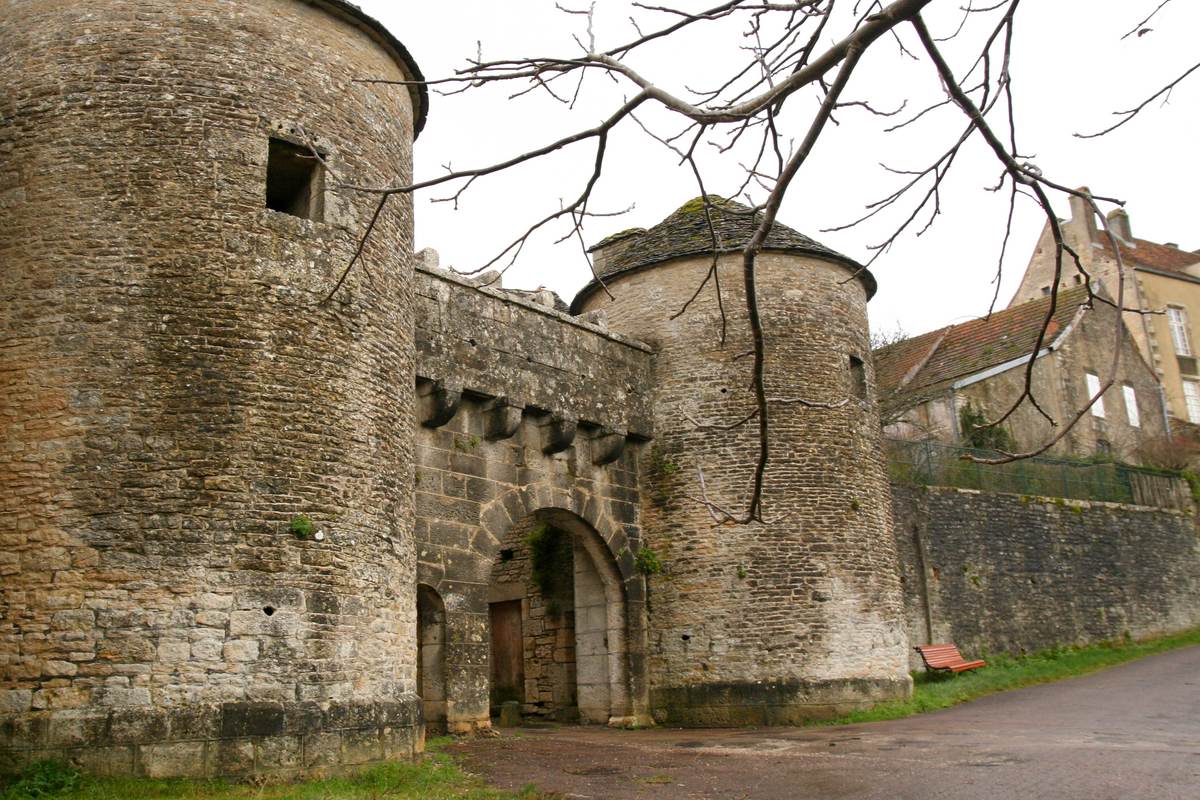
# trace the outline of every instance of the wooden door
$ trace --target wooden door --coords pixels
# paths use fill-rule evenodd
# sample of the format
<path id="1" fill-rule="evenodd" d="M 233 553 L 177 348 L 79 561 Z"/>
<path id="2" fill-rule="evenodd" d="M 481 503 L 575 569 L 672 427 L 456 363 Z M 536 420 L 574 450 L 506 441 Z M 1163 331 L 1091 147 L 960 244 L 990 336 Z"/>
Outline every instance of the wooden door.
<path id="1" fill-rule="evenodd" d="M 514 700 L 524 703 L 524 672 L 521 599 L 491 603 L 489 609 L 491 640 L 491 703 L 495 710 L 505 701 Z"/>

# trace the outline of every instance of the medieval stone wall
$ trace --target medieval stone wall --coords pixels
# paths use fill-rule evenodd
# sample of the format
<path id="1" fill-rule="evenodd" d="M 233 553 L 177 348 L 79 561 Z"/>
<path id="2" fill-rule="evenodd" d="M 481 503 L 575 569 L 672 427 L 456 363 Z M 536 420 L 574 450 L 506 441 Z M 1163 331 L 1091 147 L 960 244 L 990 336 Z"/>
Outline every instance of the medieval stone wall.
<path id="1" fill-rule="evenodd" d="M 726 341 L 721 343 L 722 319 L 713 290 L 705 289 L 682 317 L 670 320 L 702 283 L 712 261 L 706 257 L 684 258 L 608 278 L 612 302 L 599 291 L 588 296 L 584 310 L 604 309 L 612 328 L 655 344 L 655 440 L 642 457 L 645 542 L 660 556 L 664 572 L 649 579 L 651 700 L 657 720 L 689 724 L 783 724 L 840 711 L 909 692 L 900 585 L 896 573 L 887 482 L 880 454 L 880 431 L 868 354 L 865 287 L 839 262 L 767 251 L 758 260 L 759 295 L 766 335 L 768 392 L 772 398 L 797 398 L 831 405 L 820 409 L 793 403 L 774 404 L 764 510 L 768 523 L 734 528 L 719 525 L 697 499 L 702 471 L 709 500 L 734 513 L 744 513 L 757 454 L 756 423 L 724 429 L 753 409 L 749 329 L 745 316 L 739 255 L 721 256 L 719 269 L 727 316 Z"/>
<path id="2" fill-rule="evenodd" d="M 1145 507 L 989 493 L 961 489 L 893 485 L 895 531 L 905 589 L 905 606 L 910 639 L 914 644 L 952 641 L 971 657 L 986 652 L 1024 653 L 1061 645 L 1084 644 L 1130 636 L 1138 638 L 1200 625 L 1200 544 L 1193 514 Z"/>
<path id="3" fill-rule="evenodd" d="M 0 26 L 0 188 L 6 203 L 0 233 L 0 650 L 0 771 L 48 756 L 70 756 L 96 772 L 183 775 L 307 772 L 409 754 L 421 746 L 415 671 L 414 551 L 412 542 L 413 372 L 410 202 L 394 197 L 366 251 L 373 278 L 358 270 L 333 302 L 317 306 L 350 258 L 375 201 L 325 185 L 323 222 L 265 208 L 269 138 L 305 143 L 304 127 L 342 179 L 370 185 L 410 177 L 414 110 L 408 91 L 377 91 L 352 83 L 366 74 L 406 80 L 405 62 L 336 3 L 108 0 L 84 3 L 11 0 Z M 299 539 L 287 529 L 299 514 L 312 518 L 325 540 Z"/>
<path id="4" fill-rule="evenodd" d="M 435 591 L 446 607 L 446 727 L 453 732 L 489 725 L 488 599 L 502 545 L 510 530 L 533 519 L 554 524 L 573 536 L 578 561 L 585 552 L 590 568 L 606 577 L 607 604 L 614 615 L 604 681 L 613 684 L 594 721 L 633 719 L 645 714 L 644 624 L 644 582 L 632 559 L 642 540 L 637 454 L 652 431 L 648 391 L 652 358 L 650 348 L 544 306 L 438 271 L 418 270 L 418 415 L 416 489 L 418 581 Z"/>
<path id="5" fill-rule="evenodd" d="M 418 352 L 418 377 L 455 393 L 503 401 L 495 404 L 544 414 L 557 420 L 576 422 L 592 435 L 598 432 L 628 434 L 645 441 L 652 432 L 651 348 L 602 326 L 487 285 L 478 286 L 449 272 L 418 267 L 416 273 L 416 344 Z"/>
<path id="6" fill-rule="evenodd" d="M 710 268 L 707 257 L 683 257 L 614 277 L 615 302 L 596 292 L 582 317 L 434 269 L 413 270 L 411 201 L 393 196 L 365 248 L 365 260 L 330 302 L 321 302 L 349 262 L 376 201 L 336 186 L 409 180 L 420 93 L 355 84 L 360 77 L 413 78 L 403 50 L 342 0 L 94 0 L 8 0 L 0 50 L 0 411 L 0 773 L 46 757 L 68 757 L 93 772 L 177 776 L 309 773 L 342 769 L 420 750 L 424 709 L 434 728 L 462 732 L 489 725 L 489 604 L 495 588 L 525 581 L 524 563 L 499 554 L 534 525 L 550 525 L 570 538 L 560 563 L 571 622 L 553 626 L 526 584 L 530 697 L 575 705 L 584 723 L 788 724 L 907 694 L 905 614 L 867 339 L 867 286 L 839 258 L 763 252 L 758 267 L 772 414 L 763 524 L 718 526 L 697 495 L 735 513 L 746 504 L 756 451 L 753 407 L 739 257 L 720 257 L 725 319 L 710 288 L 673 321 Z M 1080 639 L 1179 627 L 1194 619 L 1196 539 L 1183 535 L 1190 518 L 1142 509 L 1017 507 L 1016 500 L 897 492 L 902 530 L 930 530 L 920 549 L 899 537 L 909 589 L 923 576 L 920 614 L 967 646 L 1034 647 L 1058 634 L 1045 626 L 1062 602 Z M 323 210 L 309 219 L 266 208 L 270 139 L 318 149 L 332 178 L 308 197 Z M 1022 582 L 1054 586 L 1023 612 Z M 575 695 L 539 673 L 562 665 Z"/>

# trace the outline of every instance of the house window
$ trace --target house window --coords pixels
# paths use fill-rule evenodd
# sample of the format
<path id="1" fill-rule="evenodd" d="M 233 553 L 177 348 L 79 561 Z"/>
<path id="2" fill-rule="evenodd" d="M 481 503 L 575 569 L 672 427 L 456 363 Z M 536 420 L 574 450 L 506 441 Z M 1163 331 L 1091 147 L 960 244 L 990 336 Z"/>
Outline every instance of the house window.
<path id="1" fill-rule="evenodd" d="M 1182 384 L 1189 422 L 1200 423 L 1200 383 L 1188 380 L 1183 380 Z"/>
<path id="2" fill-rule="evenodd" d="M 1140 427 L 1140 417 L 1135 389 L 1130 385 L 1127 384 L 1123 386 L 1123 397 L 1125 405 L 1128 423 L 1132 427 Z"/>
<path id="3" fill-rule="evenodd" d="M 1187 315 L 1184 308 L 1175 306 L 1168 306 L 1166 310 L 1171 336 L 1177 356 L 1189 356 L 1193 354 L 1190 344 Z"/>
<path id="4" fill-rule="evenodd" d="M 855 397 L 864 400 L 867 398 L 867 387 L 864 362 L 858 357 L 851 355 L 849 358 L 849 365 L 851 386 L 851 390 Z"/>
<path id="5" fill-rule="evenodd" d="M 271 137 L 269 141 L 266 188 L 266 208 L 315 221 L 323 221 L 324 169 L 321 160 L 315 156 L 311 149 Z"/>
<path id="6" fill-rule="evenodd" d="M 1089 372 L 1086 375 L 1086 384 L 1089 399 L 1095 397 L 1095 402 L 1090 409 L 1092 416 L 1099 418 L 1106 418 L 1103 397 L 1099 396 L 1100 390 L 1100 381 L 1097 375 Z"/>

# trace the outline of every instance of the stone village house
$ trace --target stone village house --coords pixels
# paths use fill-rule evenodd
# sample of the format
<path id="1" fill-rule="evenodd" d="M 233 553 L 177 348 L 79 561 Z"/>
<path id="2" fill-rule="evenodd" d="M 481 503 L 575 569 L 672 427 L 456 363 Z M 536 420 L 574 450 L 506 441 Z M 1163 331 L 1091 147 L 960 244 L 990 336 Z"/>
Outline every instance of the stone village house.
<path id="1" fill-rule="evenodd" d="M 1050 297 L 1038 297 L 975 320 L 949 326 L 880 348 L 874 352 L 886 435 L 902 439 L 930 439 L 949 443 L 966 441 L 971 433 L 962 429 L 962 416 L 967 404 L 991 420 L 1008 409 L 1024 391 L 1027 366 L 1050 307 Z M 1110 366 L 1115 338 L 1120 335 L 1121 359 L 1116 380 L 1084 418 L 1049 452 L 1053 455 L 1083 457 L 1099 455 L 1137 462 L 1142 443 L 1162 438 L 1168 428 L 1160 385 L 1138 350 L 1100 286 L 1096 303 L 1090 300 L 1086 285 L 1062 288 L 1042 344 L 1034 358 L 1031 385 L 1038 402 L 1054 421 L 1065 422 L 1098 390 Z M 1031 448 L 1055 435 L 1054 426 L 1027 401 L 1003 425 L 1018 450 Z"/>
<path id="2" fill-rule="evenodd" d="M 1193 324 L 1200 316 L 1200 251 L 1186 251 L 1174 242 L 1158 243 L 1134 237 L 1129 216 L 1122 208 L 1109 213 L 1106 225 L 1118 242 L 1125 270 L 1125 306 L 1133 311 L 1125 315 L 1125 323 L 1144 360 L 1152 366 L 1163 387 L 1170 417 L 1193 424 L 1200 423 L 1200 368 Z M 1071 198 L 1071 218 L 1062 223 L 1065 242 L 1074 249 L 1092 280 L 1104 287 L 1109 297 L 1117 297 L 1117 265 L 1111 241 L 1093 212 L 1080 198 Z M 1048 224 L 1040 238 L 1011 304 L 1015 305 L 1049 294 L 1054 272 L 1054 246 Z M 1060 288 L 1079 286 L 1085 280 L 1068 257 L 1064 262 Z"/>

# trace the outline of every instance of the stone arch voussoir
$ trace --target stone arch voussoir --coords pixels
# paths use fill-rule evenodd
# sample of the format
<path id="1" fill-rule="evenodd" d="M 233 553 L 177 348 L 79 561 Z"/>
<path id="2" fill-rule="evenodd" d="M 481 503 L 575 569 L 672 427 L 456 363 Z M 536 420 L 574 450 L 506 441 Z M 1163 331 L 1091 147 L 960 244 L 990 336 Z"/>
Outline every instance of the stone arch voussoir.
<path id="1" fill-rule="evenodd" d="M 627 582 L 638 577 L 633 558 L 634 549 L 623 526 L 617 524 L 603 510 L 603 505 L 586 492 L 578 490 L 569 491 L 540 484 L 510 490 L 499 496 L 481 511 L 481 533 L 474 539 L 474 550 L 484 559 L 493 562 L 510 527 L 528 517 L 539 514 L 551 514 L 556 511 L 568 512 L 590 527 L 604 543 L 623 580 Z"/>

